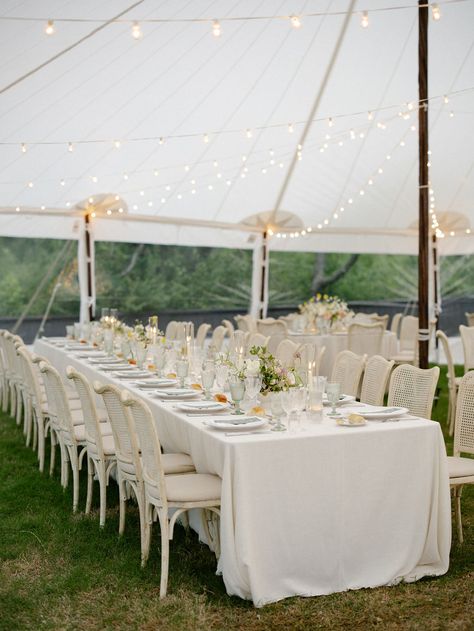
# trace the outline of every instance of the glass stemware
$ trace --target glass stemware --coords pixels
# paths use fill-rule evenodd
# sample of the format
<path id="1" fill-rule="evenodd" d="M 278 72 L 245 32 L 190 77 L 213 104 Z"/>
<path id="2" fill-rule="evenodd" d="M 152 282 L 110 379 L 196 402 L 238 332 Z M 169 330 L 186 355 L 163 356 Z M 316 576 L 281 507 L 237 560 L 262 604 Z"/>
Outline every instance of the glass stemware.
<path id="1" fill-rule="evenodd" d="M 280 432 L 282 431 L 286 431 L 287 428 L 281 423 L 281 418 L 284 413 L 282 405 L 281 392 L 273 392 L 271 396 L 271 409 L 272 415 L 276 420 L 276 424 L 272 427 L 271 431 L 276 431 Z"/>
<path id="2" fill-rule="evenodd" d="M 235 410 L 231 413 L 235 415 L 241 415 L 245 413 L 240 409 L 240 404 L 244 396 L 245 392 L 245 381 L 236 375 L 232 375 L 229 379 L 229 383 L 231 395 L 233 401 L 235 405 Z"/>
<path id="3" fill-rule="evenodd" d="M 340 418 L 341 414 L 336 410 L 336 406 L 339 401 L 340 397 L 340 383 L 331 382 L 327 384 L 326 389 L 328 400 L 332 407 L 331 412 L 327 415 L 336 418 Z"/>
<path id="4" fill-rule="evenodd" d="M 202 385 L 204 389 L 205 399 L 210 401 L 211 397 L 210 391 L 214 384 L 215 376 L 215 372 L 213 364 L 208 364 L 203 367 L 201 373 L 201 377 Z"/>
<path id="5" fill-rule="evenodd" d="M 226 364 L 221 364 L 216 366 L 215 373 L 216 381 L 218 388 L 222 390 L 224 389 L 228 378 L 229 372 L 229 368 Z"/>
<path id="6" fill-rule="evenodd" d="M 180 359 L 176 361 L 176 373 L 180 380 L 180 387 L 184 389 L 185 380 L 188 375 L 189 368 L 189 364 L 187 359 Z"/>
<path id="7" fill-rule="evenodd" d="M 260 376 L 247 376 L 245 379 L 245 383 L 246 393 L 248 397 L 251 404 L 256 400 L 256 398 L 260 391 L 262 384 L 262 380 Z"/>

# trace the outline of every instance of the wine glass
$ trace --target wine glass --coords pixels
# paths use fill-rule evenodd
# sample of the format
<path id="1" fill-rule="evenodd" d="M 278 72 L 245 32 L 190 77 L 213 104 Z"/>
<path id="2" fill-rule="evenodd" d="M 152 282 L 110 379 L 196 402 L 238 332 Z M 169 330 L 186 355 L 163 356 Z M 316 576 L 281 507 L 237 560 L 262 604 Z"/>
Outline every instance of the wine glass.
<path id="1" fill-rule="evenodd" d="M 253 403 L 257 396 L 260 391 L 262 384 L 262 380 L 260 376 L 247 376 L 245 379 L 245 385 L 247 394 L 251 404 Z"/>
<path id="2" fill-rule="evenodd" d="M 176 373 L 180 380 L 180 387 L 184 389 L 185 381 L 186 377 L 188 376 L 189 364 L 187 359 L 178 359 L 176 362 Z"/>
<path id="3" fill-rule="evenodd" d="M 282 391 L 279 393 L 283 410 L 288 418 L 288 428 L 291 428 L 291 424 L 292 414 L 294 410 L 294 388 L 289 388 L 288 390 Z"/>
<path id="4" fill-rule="evenodd" d="M 210 392 L 211 389 L 214 384 L 215 376 L 215 372 L 214 367 L 211 363 L 207 363 L 203 368 L 201 372 L 201 377 L 202 385 L 204 389 L 205 399 L 209 401 L 211 397 Z"/>
<path id="5" fill-rule="evenodd" d="M 276 431 L 280 432 L 282 431 L 286 431 L 287 428 L 281 423 L 281 418 L 284 413 L 282 405 L 281 392 L 273 392 L 271 396 L 271 409 L 272 415 L 276 420 L 276 424 L 272 427 L 271 431 Z"/>
<path id="6" fill-rule="evenodd" d="M 221 364 L 216 367 L 215 371 L 216 373 L 216 382 L 219 389 L 223 390 L 227 381 L 229 373 L 229 368 L 226 364 Z"/>
<path id="7" fill-rule="evenodd" d="M 294 390 L 294 407 L 297 420 L 298 424 L 301 430 L 301 414 L 306 407 L 307 402 L 308 392 L 307 388 L 303 387 L 295 387 Z"/>
<path id="8" fill-rule="evenodd" d="M 327 415 L 336 418 L 340 418 L 341 414 L 336 410 L 336 405 L 339 401 L 340 397 L 340 383 L 330 382 L 326 385 L 326 389 L 328 400 L 332 407 L 331 412 Z"/>
<path id="9" fill-rule="evenodd" d="M 244 397 L 245 391 L 245 381 L 237 375 L 231 375 L 229 379 L 229 383 L 232 399 L 235 405 L 235 409 L 232 414 L 236 415 L 240 415 L 244 414 L 240 407 L 240 403 Z"/>

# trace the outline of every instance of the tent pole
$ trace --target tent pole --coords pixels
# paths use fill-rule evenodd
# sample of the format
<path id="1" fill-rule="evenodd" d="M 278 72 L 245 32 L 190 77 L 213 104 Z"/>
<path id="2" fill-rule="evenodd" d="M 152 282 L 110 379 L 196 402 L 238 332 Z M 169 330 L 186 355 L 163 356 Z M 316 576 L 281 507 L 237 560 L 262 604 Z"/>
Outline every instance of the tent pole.
<path id="1" fill-rule="evenodd" d="M 267 231 L 263 231 L 253 251 L 252 290 L 251 303 L 249 313 L 255 318 L 265 318 L 267 313 L 268 303 L 268 291 L 269 243 Z"/>
<path id="2" fill-rule="evenodd" d="M 261 273 L 260 309 L 259 317 L 262 319 L 267 317 L 268 303 L 268 285 L 269 263 L 269 244 L 267 231 L 265 230 L 262 235 L 262 250 Z"/>
<path id="3" fill-rule="evenodd" d="M 94 320 L 95 314 L 95 280 L 94 276 L 95 262 L 95 254 L 94 241 L 92 235 L 92 228 L 90 214 L 86 213 L 84 216 L 84 223 L 78 243 L 78 267 L 81 305 L 80 306 L 80 319 L 81 323 Z"/>
<path id="4" fill-rule="evenodd" d="M 434 313 L 434 318 L 436 322 L 436 331 L 438 328 L 439 322 L 439 318 L 441 311 L 441 304 L 440 285 L 439 287 L 440 280 L 437 236 L 435 232 L 432 233 L 432 253 L 433 275 L 433 291 Z M 438 347 L 438 338 L 435 338 L 436 350 Z"/>
<path id="5" fill-rule="evenodd" d="M 419 368 L 427 368 L 429 359 L 429 221 L 428 204 L 429 182 L 428 159 L 428 34 L 428 17 L 429 7 L 424 0 L 418 0 L 418 75 L 419 99 L 419 233 L 418 277 L 419 355 Z"/>

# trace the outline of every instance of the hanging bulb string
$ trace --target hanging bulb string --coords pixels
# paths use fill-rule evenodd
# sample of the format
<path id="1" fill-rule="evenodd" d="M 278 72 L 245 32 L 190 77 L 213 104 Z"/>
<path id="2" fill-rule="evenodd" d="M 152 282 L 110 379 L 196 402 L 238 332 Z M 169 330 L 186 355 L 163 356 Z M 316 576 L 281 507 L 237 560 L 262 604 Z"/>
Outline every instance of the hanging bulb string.
<path id="1" fill-rule="evenodd" d="M 298 120 L 290 122 L 249 126 L 242 128 L 232 128 L 224 130 L 203 132 L 196 132 L 184 134 L 159 135 L 130 137 L 121 139 L 121 144 L 141 142 L 159 142 L 163 145 L 167 140 L 198 138 L 210 140 L 221 135 L 238 134 L 246 135 L 247 130 L 251 129 L 253 132 L 276 129 L 287 129 L 290 134 L 297 126 L 304 125 L 307 120 Z M 328 116 L 315 117 L 311 122 L 315 123 L 331 121 L 333 127 L 336 121 L 363 115 L 372 121 L 375 114 L 395 109 L 399 111 L 407 111 L 413 113 L 426 103 L 431 103 L 441 99 L 445 105 L 447 97 L 454 97 L 474 90 L 474 86 L 463 89 L 432 96 L 424 101 L 411 100 L 405 101 L 401 104 L 391 105 L 365 110 L 342 114 L 335 114 Z M 74 147 L 81 145 L 110 144 L 112 147 L 118 136 L 108 138 L 86 139 L 70 139 L 66 141 L 25 141 L 21 142 L 15 141 L 0 141 L 0 146 L 21 146 L 25 143 L 28 147 L 41 146 L 63 146 L 67 148 L 71 143 Z M 411 109 L 407 108 L 409 104 L 414 106 Z"/>
<path id="2" fill-rule="evenodd" d="M 68 53 L 110 25 L 115 22 L 122 16 L 126 14 L 141 4 L 146 0 L 137 0 L 137 1 L 111 19 L 104 21 L 97 27 L 90 32 L 57 53 L 45 61 L 34 68 L 0 89 L 0 95 L 5 93 L 9 90 L 35 74 L 55 61 Z M 51 22 L 58 22 L 61 20 L 48 20 Z"/>
<path id="3" fill-rule="evenodd" d="M 289 22 L 293 28 L 299 29 L 305 19 L 330 16 L 338 17 L 347 15 L 347 11 L 329 11 L 303 12 L 296 14 L 263 15 L 251 16 L 232 16 L 208 18 L 164 18 L 122 19 L 121 17 L 125 12 L 108 20 L 89 18 L 55 18 L 51 20 L 56 23 L 117 24 L 149 23 L 168 24 L 186 23 L 211 25 L 211 31 L 216 23 L 220 26 L 224 22 L 285 21 Z M 420 8 L 431 8 L 434 20 L 438 20 L 441 16 L 440 7 L 452 5 L 463 4 L 471 0 L 442 0 L 436 3 L 428 2 L 420 5 L 416 4 L 395 5 L 371 8 L 363 11 L 359 10 L 354 12 L 355 16 L 365 13 L 372 14 L 411 10 L 416 12 Z M 51 18 L 41 17 L 9 16 L 1 16 L 0 21 L 35 22 L 47 23 Z"/>

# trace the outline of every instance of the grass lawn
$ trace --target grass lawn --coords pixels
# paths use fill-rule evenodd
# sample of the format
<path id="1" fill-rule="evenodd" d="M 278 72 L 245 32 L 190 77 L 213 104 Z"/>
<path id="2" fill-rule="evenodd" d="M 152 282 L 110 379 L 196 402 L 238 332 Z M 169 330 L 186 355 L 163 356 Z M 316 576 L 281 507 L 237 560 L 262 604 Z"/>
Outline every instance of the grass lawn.
<path id="1" fill-rule="evenodd" d="M 279 629 L 474 629 L 474 487 L 465 487 L 463 501 L 464 543 L 461 547 L 453 534 L 450 569 L 447 576 L 389 588 L 367 589 L 321 597 L 289 599 L 257 610 L 250 603 L 227 596 L 221 578 L 215 575 L 216 559 L 207 547 L 199 544 L 195 534 L 177 526 L 171 550 L 169 596 L 163 601 L 159 600 L 159 564 L 158 527 L 155 526 L 150 559 L 146 569 L 140 569 L 139 525 L 137 511 L 128 511 L 126 532 L 122 540 L 117 537 L 118 521 L 116 485 L 111 483 L 106 526 L 99 532 L 97 511 L 87 518 L 82 513 L 72 516 L 72 483 L 64 494 L 57 475 L 52 479 L 38 472 L 35 453 L 25 447 L 22 433 L 11 418 L 0 414 L 0 631 L 35 629 L 128 629 L 159 630 L 249 629 L 256 630 Z M 441 393 L 433 415 L 445 425 L 447 402 L 446 379 L 442 371 Z M 85 504 L 85 479 L 81 483 L 80 508 Z M 97 502 L 97 487 L 93 498 Z"/>

